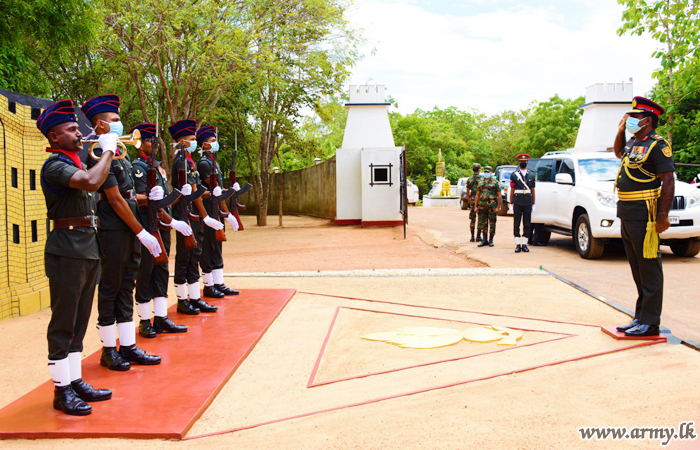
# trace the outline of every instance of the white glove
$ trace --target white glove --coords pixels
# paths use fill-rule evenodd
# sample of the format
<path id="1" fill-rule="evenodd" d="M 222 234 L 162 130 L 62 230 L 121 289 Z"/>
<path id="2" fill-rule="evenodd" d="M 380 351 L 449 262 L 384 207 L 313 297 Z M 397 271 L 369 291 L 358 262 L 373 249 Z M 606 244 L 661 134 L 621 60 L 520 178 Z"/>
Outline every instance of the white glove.
<path id="1" fill-rule="evenodd" d="M 236 183 L 234 183 L 232 187 L 235 192 L 236 190 L 236 192 L 240 190 L 241 189 L 239 184 L 238 183 L 237 181 Z"/>
<path id="2" fill-rule="evenodd" d="M 235 232 L 239 230 L 239 226 L 238 222 L 235 217 L 231 212 L 226 218 L 226 220 Z"/>
<path id="3" fill-rule="evenodd" d="M 164 191 L 162 187 L 158 186 L 154 186 L 150 191 L 148 197 L 149 200 L 156 201 L 163 199 L 164 195 Z"/>
<path id="4" fill-rule="evenodd" d="M 178 232 L 182 234 L 184 236 L 191 236 L 192 234 L 192 230 L 190 226 L 186 222 L 173 219 L 169 225 Z"/>
<path id="5" fill-rule="evenodd" d="M 161 249 L 158 240 L 146 230 L 144 228 L 141 232 L 136 235 L 139 240 L 149 251 L 154 257 L 158 257 L 161 253 Z"/>
<path id="6" fill-rule="evenodd" d="M 535 212 L 535 206 L 533 203 L 532 208 L 532 212 Z"/>
<path id="7" fill-rule="evenodd" d="M 211 228 L 215 230 L 222 230 L 223 228 L 223 224 L 219 221 L 214 219 L 209 216 L 208 216 L 204 218 L 204 223 Z"/>
<path id="8" fill-rule="evenodd" d="M 212 194 L 214 197 L 218 197 L 221 195 L 222 191 L 221 187 L 218 186 L 213 189 Z"/>
<path id="9" fill-rule="evenodd" d="M 180 191 L 183 196 L 188 196 L 192 194 L 192 189 L 191 185 L 187 184 L 186 184 L 181 187 Z"/>
<path id="10" fill-rule="evenodd" d="M 99 145 L 103 152 L 110 151 L 115 155 L 116 155 L 118 136 L 113 133 L 107 133 L 98 136 Z"/>

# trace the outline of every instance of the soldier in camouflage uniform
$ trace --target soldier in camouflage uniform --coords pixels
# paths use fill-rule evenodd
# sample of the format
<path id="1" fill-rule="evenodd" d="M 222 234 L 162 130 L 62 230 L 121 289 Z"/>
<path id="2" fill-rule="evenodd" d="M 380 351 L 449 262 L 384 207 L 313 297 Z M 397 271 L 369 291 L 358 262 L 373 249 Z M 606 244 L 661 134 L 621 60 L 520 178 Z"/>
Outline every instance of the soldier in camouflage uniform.
<path id="1" fill-rule="evenodd" d="M 475 237 L 474 235 L 477 218 L 477 210 L 475 201 L 480 177 L 481 164 L 475 163 L 473 166 L 473 176 L 466 182 L 467 193 L 467 197 L 470 207 L 470 227 L 471 235 L 470 242 L 475 242 Z M 481 240 L 481 229 L 479 229 L 476 240 Z"/>
<path id="2" fill-rule="evenodd" d="M 491 166 L 485 166 L 483 178 L 481 180 L 478 187 L 475 203 L 479 210 L 478 213 L 479 218 L 478 223 L 478 228 L 483 237 L 483 240 L 479 247 L 488 246 L 494 247 L 493 238 L 495 234 L 497 212 L 501 207 L 500 185 L 493 175 Z M 487 224 L 489 225 L 489 234 L 488 240 L 486 232 Z"/>

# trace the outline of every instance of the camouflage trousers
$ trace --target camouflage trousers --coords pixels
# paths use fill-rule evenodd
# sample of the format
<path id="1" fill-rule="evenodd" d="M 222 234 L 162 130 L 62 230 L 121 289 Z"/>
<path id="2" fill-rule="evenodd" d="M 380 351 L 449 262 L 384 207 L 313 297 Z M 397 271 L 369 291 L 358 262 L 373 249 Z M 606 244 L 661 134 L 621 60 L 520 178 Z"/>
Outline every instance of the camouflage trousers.
<path id="1" fill-rule="evenodd" d="M 489 235 L 494 235 L 496 230 L 496 220 L 497 216 L 496 207 L 491 208 L 479 208 L 478 215 L 478 229 L 486 238 L 486 229 L 488 225 L 489 231 Z"/>
<path id="2" fill-rule="evenodd" d="M 472 235 L 474 232 L 477 220 L 477 211 L 476 207 L 472 204 L 470 210 L 469 216 L 470 222 L 470 228 Z"/>

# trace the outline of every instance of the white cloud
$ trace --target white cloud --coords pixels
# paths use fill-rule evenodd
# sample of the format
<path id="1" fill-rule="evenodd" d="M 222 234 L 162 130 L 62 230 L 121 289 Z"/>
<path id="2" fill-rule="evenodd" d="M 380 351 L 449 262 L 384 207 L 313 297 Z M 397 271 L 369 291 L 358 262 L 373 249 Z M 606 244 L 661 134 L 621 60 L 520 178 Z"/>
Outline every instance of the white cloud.
<path id="1" fill-rule="evenodd" d="M 350 82 L 361 85 L 371 78 L 386 84 L 389 94 L 397 100 L 401 113 L 408 113 L 420 108 L 425 110 L 455 106 L 461 109 L 474 108 L 490 115 L 508 109 L 525 109 L 532 100 L 544 101 L 556 94 L 569 98 L 584 95 L 586 87 L 597 82 L 622 81 L 634 76 L 636 95 L 642 95 L 653 87 L 651 75 L 658 65 L 658 61 L 651 58 L 651 53 L 659 45 L 647 37 L 617 36 L 616 31 L 620 25 L 621 9 L 613 0 L 592 0 L 585 2 L 560 2 L 566 6 L 557 7 L 542 1 L 529 3 L 504 1 L 497 6 L 475 6 L 483 2 L 473 1 L 467 8 L 454 7 L 455 0 L 435 0 L 431 2 L 371 0 L 357 0 L 348 17 L 354 27 L 363 29 L 362 35 L 367 41 L 364 52 L 365 58 L 355 67 Z"/>

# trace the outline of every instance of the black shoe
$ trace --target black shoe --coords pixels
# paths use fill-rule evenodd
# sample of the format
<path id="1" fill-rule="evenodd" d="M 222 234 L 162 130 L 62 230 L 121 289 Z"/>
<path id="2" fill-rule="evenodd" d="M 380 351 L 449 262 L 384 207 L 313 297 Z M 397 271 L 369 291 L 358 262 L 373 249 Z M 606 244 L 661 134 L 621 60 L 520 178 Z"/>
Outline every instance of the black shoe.
<path id="1" fill-rule="evenodd" d="M 151 325 L 151 324 L 150 320 L 140 320 L 139 327 L 139 333 L 142 337 L 147 338 L 155 338 L 157 334 L 156 335 L 156 331 Z"/>
<path id="2" fill-rule="evenodd" d="M 475 238 L 474 233 L 472 230 L 471 235 L 470 242 L 475 242 Z"/>
<path id="3" fill-rule="evenodd" d="M 487 239 L 483 239 L 483 240 L 478 246 L 478 247 L 482 247 L 490 245 L 489 244 L 489 243 Z"/>
<path id="4" fill-rule="evenodd" d="M 640 337 L 647 336 L 658 336 L 660 332 L 658 325 L 654 325 L 642 324 L 641 323 L 636 326 L 624 332 L 626 336 Z"/>
<path id="5" fill-rule="evenodd" d="M 616 327 L 617 331 L 622 332 L 624 332 L 635 327 L 639 324 L 639 320 L 635 318 L 635 319 L 630 322 L 629 324 L 621 326 Z"/>
<path id="6" fill-rule="evenodd" d="M 79 397 L 70 385 L 67 386 L 56 386 L 54 392 L 53 408 L 70 415 L 83 416 L 91 414 L 93 408 Z"/>
<path id="7" fill-rule="evenodd" d="M 111 370 L 120 371 L 126 371 L 130 369 L 130 363 L 124 359 L 115 347 L 103 347 L 100 362 L 101 365 Z"/>
<path id="8" fill-rule="evenodd" d="M 219 291 L 216 287 L 212 285 L 213 286 L 205 286 L 203 289 L 203 295 L 204 297 L 213 298 L 217 298 L 217 299 L 225 297 L 224 293 Z"/>
<path id="9" fill-rule="evenodd" d="M 191 299 L 190 302 L 191 304 L 202 312 L 207 313 L 213 313 L 218 311 L 218 306 L 211 305 L 201 299 Z"/>
<path id="10" fill-rule="evenodd" d="M 138 347 L 134 344 L 129 346 L 120 346 L 119 353 L 123 358 L 133 364 L 140 365 L 156 365 L 161 363 L 161 357 L 153 355 L 149 355 L 142 349 Z"/>
<path id="11" fill-rule="evenodd" d="M 215 288 L 226 296 L 239 295 L 239 291 L 228 287 L 223 284 L 214 285 Z"/>
<path id="12" fill-rule="evenodd" d="M 490 247 L 494 247 L 494 245 L 493 238 L 492 238 L 490 239 L 489 240 L 488 244 Z"/>
<path id="13" fill-rule="evenodd" d="M 200 312 L 200 310 L 194 306 L 187 300 L 178 300 L 177 311 L 179 313 L 190 315 L 198 315 Z"/>
<path id="14" fill-rule="evenodd" d="M 476 241 L 480 242 L 481 240 L 482 242 L 481 233 L 480 231 L 478 232 L 477 233 Z"/>
<path id="15" fill-rule="evenodd" d="M 81 379 L 78 379 L 71 382 L 71 386 L 78 397 L 85 402 L 96 402 L 108 400 L 112 397 L 112 391 L 107 389 L 94 389 L 93 386 Z"/>
<path id="16" fill-rule="evenodd" d="M 154 316 L 153 326 L 155 330 L 155 332 L 160 334 L 165 332 L 170 333 L 183 333 L 188 331 L 188 327 L 184 325 L 178 325 L 173 322 L 168 317 L 164 317 Z"/>
<path id="17" fill-rule="evenodd" d="M 515 253 L 518 253 L 522 251 L 522 246 L 519 244 L 517 244 L 515 249 Z"/>
<path id="18" fill-rule="evenodd" d="M 522 251 L 525 252 L 529 252 L 529 249 L 527 245 L 525 244 L 523 244 L 522 247 Z"/>

